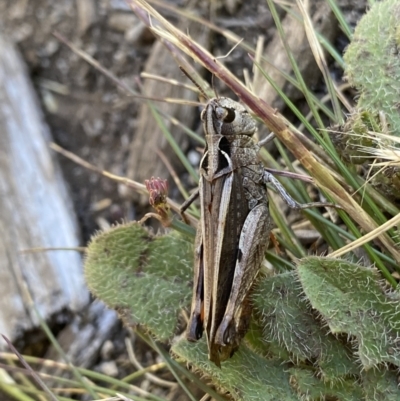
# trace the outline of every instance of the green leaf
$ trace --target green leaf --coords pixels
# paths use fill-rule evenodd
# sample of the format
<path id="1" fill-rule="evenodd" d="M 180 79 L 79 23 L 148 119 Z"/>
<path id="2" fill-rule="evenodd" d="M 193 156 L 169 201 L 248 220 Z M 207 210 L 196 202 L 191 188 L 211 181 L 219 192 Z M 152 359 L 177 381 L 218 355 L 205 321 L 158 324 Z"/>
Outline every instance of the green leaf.
<path id="1" fill-rule="evenodd" d="M 318 401 L 332 398 L 338 401 L 364 401 L 363 393 L 361 388 L 355 379 L 348 379 L 340 381 L 334 383 L 321 381 L 310 371 L 303 369 L 294 369 L 290 369 L 291 377 L 291 383 L 298 393 L 302 400 L 313 401 Z"/>
<path id="2" fill-rule="evenodd" d="M 362 384 L 366 395 L 365 397 L 365 401 L 398 401 L 400 398 L 400 390 L 398 384 L 398 376 L 395 372 L 391 372 L 387 370 L 384 370 L 382 367 L 378 369 L 371 369 L 367 371 L 363 371 L 362 378 Z"/>
<path id="3" fill-rule="evenodd" d="M 385 113 L 390 124 L 393 135 L 400 135 L 400 115 L 398 111 L 398 99 L 400 91 L 400 60 L 398 56 L 399 36 L 398 25 L 400 9 L 398 0 L 388 0 L 380 2 L 376 2 L 369 11 L 360 21 L 355 30 L 353 38 L 344 56 L 347 77 L 351 85 L 356 86 L 360 91 L 360 96 L 358 102 L 358 108 L 370 111 L 372 114 Z"/>
<path id="4" fill-rule="evenodd" d="M 312 306 L 319 311 L 333 333 L 345 333 L 355 338 L 359 357 L 364 367 L 369 368 L 381 363 L 392 363 L 400 367 L 400 294 L 396 292 L 390 292 L 379 280 L 379 276 L 376 270 L 341 260 L 318 257 L 310 257 L 302 260 L 298 267 L 298 275 L 304 291 Z"/>
<path id="5" fill-rule="evenodd" d="M 304 296 L 295 272 L 288 272 L 264 279 L 255 290 L 253 300 L 256 312 L 263 328 L 263 335 L 264 341 L 269 343 L 276 341 L 290 352 L 295 360 L 312 362 L 318 364 L 322 375 L 329 380 L 341 379 L 345 375 L 358 373 L 358 368 L 353 359 L 350 351 L 345 345 L 328 332 L 327 327 L 322 327 L 321 322 L 314 314 Z"/>
<path id="6" fill-rule="evenodd" d="M 191 364 L 194 368 L 199 369 L 210 377 L 214 384 L 230 392 L 232 396 L 235 400 L 246 401 L 297 401 L 299 400 L 291 388 L 289 381 L 290 377 L 287 371 L 288 366 L 279 360 L 270 360 L 258 355 L 246 347 L 242 345 L 233 357 L 222 363 L 221 369 L 208 360 L 206 342 L 203 340 L 196 343 L 190 343 L 185 340 L 181 340 L 172 347 L 172 352 Z"/>
<path id="7" fill-rule="evenodd" d="M 118 309 L 130 324 L 142 324 L 155 335 L 159 340 L 164 341 L 172 337 L 176 330 L 180 311 L 190 305 L 191 291 L 189 284 L 192 277 L 192 264 L 193 244 L 176 233 L 171 233 L 161 236 L 152 235 L 138 223 L 134 222 L 129 224 L 117 226 L 106 232 L 101 233 L 93 238 L 88 247 L 85 265 L 85 274 L 87 283 L 91 291 L 111 308 Z"/>

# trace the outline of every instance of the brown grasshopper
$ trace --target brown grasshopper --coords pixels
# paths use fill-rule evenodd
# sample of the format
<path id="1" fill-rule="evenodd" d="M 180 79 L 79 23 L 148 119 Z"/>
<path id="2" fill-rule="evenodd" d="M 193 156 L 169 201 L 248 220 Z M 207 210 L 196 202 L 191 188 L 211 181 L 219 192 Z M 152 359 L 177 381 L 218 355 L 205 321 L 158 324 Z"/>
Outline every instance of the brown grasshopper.
<path id="1" fill-rule="evenodd" d="M 249 293 L 264 258 L 264 254 L 267 248 L 272 224 L 268 206 L 267 183 L 271 183 L 291 208 L 300 209 L 316 206 L 328 206 L 322 203 L 299 204 L 289 196 L 279 182 L 271 174 L 267 172 L 258 157 L 261 142 L 257 145 L 252 138 L 257 130 L 255 121 L 244 106 L 228 98 L 221 97 L 209 100 L 201 114 L 206 140 L 206 148 L 200 164 L 200 174 L 199 189 L 181 208 L 182 212 L 200 195 L 201 218 L 198 226 L 195 244 L 195 258 L 193 292 L 190 318 L 186 334 L 188 341 L 198 341 L 205 329 L 208 347 L 209 359 L 218 366 L 223 361 L 231 357 L 238 347 L 248 328 L 251 312 Z"/>

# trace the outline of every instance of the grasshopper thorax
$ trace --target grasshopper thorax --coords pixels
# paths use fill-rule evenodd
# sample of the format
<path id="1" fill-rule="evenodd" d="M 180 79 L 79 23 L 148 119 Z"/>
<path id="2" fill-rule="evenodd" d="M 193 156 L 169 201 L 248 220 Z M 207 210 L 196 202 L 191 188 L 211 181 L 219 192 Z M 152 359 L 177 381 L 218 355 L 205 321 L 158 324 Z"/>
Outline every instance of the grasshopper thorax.
<path id="1" fill-rule="evenodd" d="M 201 118 L 206 133 L 214 135 L 220 135 L 227 136 L 240 134 L 241 135 L 253 135 L 257 130 L 255 121 L 243 105 L 230 99 L 225 97 L 214 98 L 209 101 L 201 114 Z"/>

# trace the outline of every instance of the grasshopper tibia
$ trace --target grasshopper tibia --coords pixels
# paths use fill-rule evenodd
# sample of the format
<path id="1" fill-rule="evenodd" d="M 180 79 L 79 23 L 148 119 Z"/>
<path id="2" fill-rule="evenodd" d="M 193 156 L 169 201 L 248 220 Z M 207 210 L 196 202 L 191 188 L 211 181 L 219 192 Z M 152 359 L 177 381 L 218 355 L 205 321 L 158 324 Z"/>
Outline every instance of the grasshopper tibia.
<path id="1" fill-rule="evenodd" d="M 289 207 L 295 210 L 300 210 L 315 207 L 330 207 L 342 209 L 342 207 L 331 203 L 319 202 L 314 202 L 302 204 L 293 199 L 286 191 L 284 187 L 281 184 L 272 174 L 267 171 L 265 171 L 263 176 L 263 180 L 265 184 L 270 183 L 276 190 L 281 197 Z"/>

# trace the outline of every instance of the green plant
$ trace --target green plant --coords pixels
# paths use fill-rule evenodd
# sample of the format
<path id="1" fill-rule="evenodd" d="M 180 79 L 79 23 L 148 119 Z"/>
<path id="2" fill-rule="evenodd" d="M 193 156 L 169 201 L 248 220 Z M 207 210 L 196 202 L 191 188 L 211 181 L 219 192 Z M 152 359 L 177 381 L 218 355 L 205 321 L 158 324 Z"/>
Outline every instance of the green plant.
<path id="1" fill-rule="evenodd" d="M 154 236 L 137 223 L 118 226 L 93 238 L 88 248 L 85 273 L 91 291 L 110 306 L 119 310 L 128 324 L 142 326 L 159 341 L 173 340 L 172 352 L 178 361 L 186 362 L 198 371 L 208 376 L 219 387 L 229 392 L 235 400 L 398 400 L 400 396 L 396 372 L 400 365 L 400 295 L 396 289 L 397 283 L 390 271 L 399 270 L 400 255 L 395 242 L 396 231 L 380 232 L 382 254 L 376 247 L 364 244 L 368 265 L 375 263 L 376 269 L 355 262 L 357 256 L 349 252 L 343 260 L 326 257 L 307 257 L 307 250 L 298 242 L 279 211 L 272 202 L 271 211 L 279 229 L 277 237 L 282 247 L 289 252 L 284 258 L 269 250 L 266 259 L 274 264 L 274 275 L 265 276 L 262 272 L 253 292 L 254 320 L 251 328 L 238 352 L 219 369 L 208 360 L 204 341 L 192 345 L 178 335 L 183 332 L 185 310 L 189 308 L 192 273 L 192 237 L 174 232 Z M 361 236 L 359 227 L 368 232 L 385 223 L 387 214 L 398 214 L 398 209 L 367 185 L 362 208 L 357 197 L 351 197 L 348 187 L 357 190 L 365 183 L 340 158 L 327 135 L 319 133 L 282 92 L 282 97 L 321 147 L 318 162 L 311 151 L 316 148 L 274 111 L 260 100 L 207 52 L 166 21 L 144 1 L 130 2 L 134 10 L 146 20 L 147 13 L 160 23 L 153 31 L 204 65 L 216 76 L 229 85 L 242 101 L 269 127 L 311 174 L 322 191 L 335 202 L 341 204 L 347 213 L 339 212 L 347 229 L 338 226 L 316 211 L 304 211 L 305 215 L 333 250 L 344 246 L 344 239 L 353 240 Z M 292 60 L 297 85 L 304 93 L 317 126 L 325 128 L 320 114 L 321 104 L 305 85 L 298 73 L 296 61 Z M 356 119 L 361 131 L 381 127 L 375 116 L 381 111 L 379 106 Z M 289 191 L 302 201 L 309 201 L 304 185 L 283 180 Z M 337 124 L 342 119 L 335 90 L 329 75 L 325 74 L 336 116 Z M 299 1 L 304 23 L 310 29 L 309 38 L 315 50 L 320 44 Z M 366 19 L 375 17 L 375 7 L 398 7 L 393 0 L 373 6 Z M 279 31 L 281 26 L 273 1 L 268 1 Z M 278 148 L 290 169 L 292 165 L 283 147 Z M 323 69 L 325 60 L 319 51 L 314 51 Z M 264 150 L 261 155 L 266 162 L 275 163 Z M 379 29 L 379 23 L 369 26 Z M 165 215 L 160 219 L 170 222 Z M 268 80 L 268 73 L 261 71 Z"/>
<path id="2" fill-rule="evenodd" d="M 397 22 L 400 14 L 400 3 L 395 0 L 387 0 L 375 4 L 372 10 L 361 20 L 356 29 L 352 40 L 345 53 L 346 73 L 349 83 L 358 89 L 359 95 L 356 106 L 345 124 L 337 133 L 333 133 L 333 139 L 344 159 L 353 164 L 362 164 L 366 162 L 374 162 L 375 166 L 371 168 L 373 175 L 371 181 L 372 185 L 389 197 L 398 201 L 400 197 L 400 173 L 398 167 L 398 158 L 393 151 L 398 146 L 400 131 L 400 123 L 398 95 L 400 88 L 400 62 L 398 57 L 400 41 L 399 31 Z M 383 163 L 388 159 L 391 163 Z"/>

